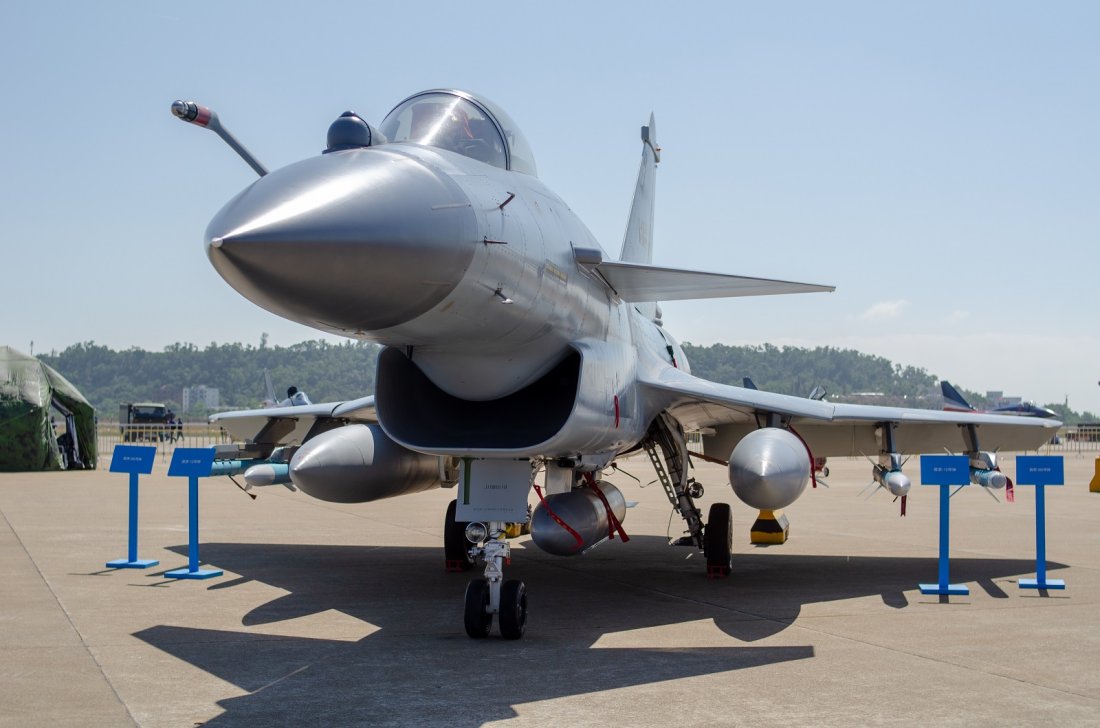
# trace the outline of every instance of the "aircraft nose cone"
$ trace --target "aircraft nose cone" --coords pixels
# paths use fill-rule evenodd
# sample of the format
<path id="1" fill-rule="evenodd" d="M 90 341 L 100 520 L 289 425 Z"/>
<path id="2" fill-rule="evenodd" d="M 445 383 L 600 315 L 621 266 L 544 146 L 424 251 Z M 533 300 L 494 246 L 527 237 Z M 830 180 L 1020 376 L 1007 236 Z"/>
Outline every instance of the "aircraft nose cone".
<path id="1" fill-rule="evenodd" d="M 391 328 L 419 316 L 441 301 L 459 283 L 475 252 L 476 220 L 467 197 L 449 178 L 418 161 L 394 152 L 375 149 L 326 154 L 267 174 L 228 203 L 211 222 L 206 233 L 208 257 L 221 276 L 240 293 L 269 311 L 310 326 L 346 333 L 358 333 Z"/>

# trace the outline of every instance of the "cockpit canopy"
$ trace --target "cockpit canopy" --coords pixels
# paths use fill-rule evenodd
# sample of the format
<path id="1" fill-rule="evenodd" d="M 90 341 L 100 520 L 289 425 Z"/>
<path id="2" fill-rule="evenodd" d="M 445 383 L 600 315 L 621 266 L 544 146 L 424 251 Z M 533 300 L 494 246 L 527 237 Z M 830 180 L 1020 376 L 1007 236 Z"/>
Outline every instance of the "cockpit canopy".
<path id="1" fill-rule="evenodd" d="M 439 89 L 422 92 L 409 97 L 391 111 L 384 120 L 380 130 L 390 142 L 409 142 L 443 148 L 500 168 L 522 172 L 533 176 L 537 174 L 533 156 L 526 140 L 508 115 L 489 100 L 461 91 Z"/>

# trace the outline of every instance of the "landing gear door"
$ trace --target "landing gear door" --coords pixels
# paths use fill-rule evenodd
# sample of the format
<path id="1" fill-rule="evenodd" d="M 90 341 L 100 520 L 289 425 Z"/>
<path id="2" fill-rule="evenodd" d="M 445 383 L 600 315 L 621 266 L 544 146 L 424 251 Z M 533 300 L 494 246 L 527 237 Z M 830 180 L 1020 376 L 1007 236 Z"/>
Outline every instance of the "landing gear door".
<path id="1" fill-rule="evenodd" d="M 531 467 L 528 460 L 495 460 L 464 458 L 461 467 L 455 519 L 461 522 L 488 521 L 523 522 L 527 520 L 527 501 L 531 475 Z"/>

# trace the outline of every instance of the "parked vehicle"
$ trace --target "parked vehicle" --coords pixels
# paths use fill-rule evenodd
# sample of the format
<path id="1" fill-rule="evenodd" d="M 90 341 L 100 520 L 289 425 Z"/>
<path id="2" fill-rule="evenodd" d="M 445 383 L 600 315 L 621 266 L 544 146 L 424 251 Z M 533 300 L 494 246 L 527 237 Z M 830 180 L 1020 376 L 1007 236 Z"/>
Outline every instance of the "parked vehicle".
<path id="1" fill-rule="evenodd" d="M 120 431 L 124 442 L 145 441 L 162 441 L 169 438 L 172 433 L 173 421 L 172 414 L 165 404 L 152 402 L 120 403 L 119 415 Z"/>

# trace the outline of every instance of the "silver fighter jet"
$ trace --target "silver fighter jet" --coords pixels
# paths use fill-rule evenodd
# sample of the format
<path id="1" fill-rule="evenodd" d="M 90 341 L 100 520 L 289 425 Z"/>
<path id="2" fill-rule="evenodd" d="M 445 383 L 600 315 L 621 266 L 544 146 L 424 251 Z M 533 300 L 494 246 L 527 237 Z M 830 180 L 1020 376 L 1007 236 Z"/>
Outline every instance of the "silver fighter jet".
<path id="1" fill-rule="evenodd" d="M 730 506 L 717 502 L 705 517 L 694 503 L 702 489 L 688 474 L 693 455 L 726 463 L 734 495 L 752 507 L 768 512 L 788 506 L 804 492 L 816 458 L 878 452 L 874 479 L 896 496 L 904 496 L 911 484 L 901 470 L 902 454 L 952 449 L 970 454 L 974 482 L 998 488 L 995 450 L 1033 449 L 1049 439 L 1060 423 L 989 415 L 839 404 L 708 382 L 692 375 L 683 349 L 663 326 L 658 301 L 828 291 L 833 287 L 655 266 L 651 263 L 655 176 L 660 154 L 653 117 L 641 130 L 642 160 L 624 242 L 617 258 L 609 256 L 567 204 L 538 179 L 532 150 L 511 118 L 483 96 L 441 88 L 405 98 L 376 128 L 350 111 L 333 122 L 322 154 L 270 172 L 224 129 L 213 112 L 189 101 L 172 104 L 176 116 L 219 133 L 261 176 L 219 211 L 206 230 L 206 252 L 219 274 L 242 295 L 275 314 L 325 331 L 381 344 L 374 395 L 353 401 L 219 414 L 212 418 L 242 442 L 226 459 L 245 459 L 245 479 L 255 486 L 289 482 L 311 496 L 336 502 L 363 502 L 440 487 L 458 487 L 447 514 L 444 543 L 446 563 L 456 571 L 485 566 L 466 589 L 464 626 L 470 637 L 487 637 L 495 614 L 504 638 L 521 638 L 527 618 L 526 586 L 503 577 L 511 537 L 529 530 L 536 545 L 553 554 L 578 555 L 609 538 L 626 538 L 624 495 L 600 477 L 624 453 L 646 451 L 671 504 L 685 522 L 683 543 L 702 551 L 710 574 L 729 574 L 732 544 Z M 702 432 L 702 455 L 688 452 L 688 432 Z M 538 496 L 533 511 L 526 505 L 532 489 Z"/>

